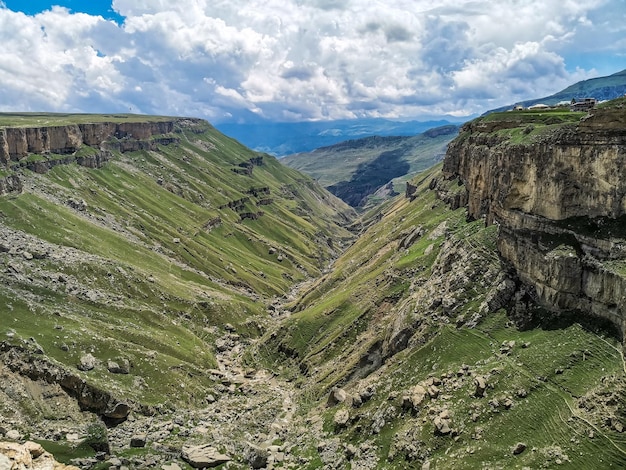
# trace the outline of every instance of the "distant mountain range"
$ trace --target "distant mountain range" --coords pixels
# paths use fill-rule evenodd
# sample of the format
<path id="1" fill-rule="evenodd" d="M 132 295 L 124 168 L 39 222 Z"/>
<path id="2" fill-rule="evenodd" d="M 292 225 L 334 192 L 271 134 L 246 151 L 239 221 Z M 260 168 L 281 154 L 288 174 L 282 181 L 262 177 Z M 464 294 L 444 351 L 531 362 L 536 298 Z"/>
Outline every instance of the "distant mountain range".
<path id="1" fill-rule="evenodd" d="M 460 124 L 477 116 L 468 116 L 461 118 L 446 116 L 442 119 L 401 121 L 395 121 L 381 118 L 304 122 L 270 122 L 251 116 L 247 123 L 218 123 L 214 126 L 222 132 L 254 150 L 271 154 L 280 158 L 292 154 L 311 151 L 318 148 L 329 146 L 340 142 L 372 136 L 413 136 L 429 129 L 452 124 Z M 569 101 L 573 98 L 593 97 L 600 101 L 612 99 L 622 96 L 626 93 L 626 69 L 611 76 L 599 77 L 579 82 L 559 92 L 549 96 L 522 101 L 488 111 L 487 113 L 510 109 L 516 104 L 527 106 L 539 103 L 551 105 L 563 101 Z"/>
<path id="2" fill-rule="evenodd" d="M 510 104 L 510 105 L 491 110 L 486 113 L 504 111 L 513 107 L 514 105 L 519 104 L 525 107 L 540 103 L 548 105 L 554 105 L 562 101 L 570 101 L 573 99 L 594 98 L 599 101 L 610 100 L 626 95 L 626 69 L 611 75 L 590 79 L 578 82 L 552 95 L 540 98 L 532 99 Z"/>
<path id="3" fill-rule="evenodd" d="M 404 189 L 404 182 L 416 174 L 432 166 L 443 158 L 447 145 L 458 133 L 459 128 L 455 125 L 448 125 L 428 130 L 414 136 L 377 136 L 351 140 L 317 149 L 312 152 L 299 153 L 282 158 L 281 162 L 314 178 L 331 192 L 352 206 L 363 208 L 397 194 Z"/>
<path id="4" fill-rule="evenodd" d="M 271 154 L 280 157 L 301 152 L 308 152 L 321 147 L 330 146 L 339 142 L 371 136 L 413 136 L 432 128 L 463 122 L 466 118 L 459 120 L 451 118 L 443 120 L 415 121 L 395 121 L 384 119 L 368 119 L 302 122 L 291 122 L 279 123 L 261 122 L 241 124 L 231 123 L 215 124 L 217 129 L 254 150 Z"/>

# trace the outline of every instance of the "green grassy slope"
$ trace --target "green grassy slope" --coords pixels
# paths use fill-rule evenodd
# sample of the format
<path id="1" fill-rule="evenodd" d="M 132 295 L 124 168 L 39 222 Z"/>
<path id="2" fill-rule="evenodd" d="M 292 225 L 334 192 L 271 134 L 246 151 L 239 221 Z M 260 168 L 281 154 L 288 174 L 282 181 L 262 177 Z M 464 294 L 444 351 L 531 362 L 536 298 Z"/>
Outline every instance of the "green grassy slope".
<path id="1" fill-rule="evenodd" d="M 626 461 L 626 440 L 616 424 L 626 421 L 624 361 L 619 340 L 574 322 L 521 332 L 508 320 L 505 309 L 497 301 L 506 280 L 496 249 L 497 226 L 485 227 L 483 221 L 466 222 L 464 209 L 451 210 L 437 198 L 430 182 L 435 178 L 437 190 L 452 192 L 460 190 L 456 183 L 444 181 L 438 166 L 414 179 L 418 189 L 413 201 L 400 196 L 364 216 L 367 230 L 335 264 L 333 270 L 309 288 L 292 306 L 293 312 L 278 332 L 267 336 L 258 351 L 269 364 L 292 365 L 284 371 L 292 374 L 301 388 L 300 402 L 307 413 L 305 423 L 317 422 L 315 416 L 321 415 L 320 430 L 311 432 L 308 424 L 298 430 L 304 436 L 296 439 L 309 469 L 338 464 L 346 468 L 412 469 L 429 460 L 432 468 L 620 468 Z M 427 388 L 434 383 L 438 394 L 411 411 L 402 401 L 417 383 Z M 351 396 L 358 397 L 370 389 L 371 400 L 327 406 L 328 391 L 339 385 Z M 433 421 L 445 410 L 451 417 L 449 434 L 438 435 Z M 486 377 L 487 389 L 484 397 L 475 397 L 475 377 Z M 345 409 L 349 416 L 346 425 L 334 424 L 337 412 Z M 339 450 L 331 455 L 320 442 L 339 443 Z M 518 456 L 511 451 L 519 441 L 528 447 Z"/>
<path id="2" fill-rule="evenodd" d="M 215 367 L 214 340 L 229 322 L 244 336 L 258 334 L 265 318 L 267 305 L 287 292 L 295 282 L 319 275 L 343 241 L 352 237 L 342 226 L 350 219 L 350 209 L 310 179 L 266 156 L 246 175 L 232 170 L 259 156 L 205 124 L 191 128 L 179 123 L 176 136 L 181 142 L 159 147 L 157 151 L 141 151 L 118 154 L 100 169 L 90 169 L 73 164 L 57 166 L 41 176 L 23 169 L 24 191 L 0 196 L 0 278 L 0 336 L 12 344 L 25 345 L 32 336 L 48 357 L 74 370 L 81 356 L 90 351 L 101 363 L 95 370 L 82 374 L 88 381 L 144 403 L 183 402 L 201 399 L 210 380 L 206 368 Z M 129 360 L 132 372 L 127 375 L 110 374 L 106 368 L 107 360 Z M 138 379 L 149 385 L 137 388 Z"/>

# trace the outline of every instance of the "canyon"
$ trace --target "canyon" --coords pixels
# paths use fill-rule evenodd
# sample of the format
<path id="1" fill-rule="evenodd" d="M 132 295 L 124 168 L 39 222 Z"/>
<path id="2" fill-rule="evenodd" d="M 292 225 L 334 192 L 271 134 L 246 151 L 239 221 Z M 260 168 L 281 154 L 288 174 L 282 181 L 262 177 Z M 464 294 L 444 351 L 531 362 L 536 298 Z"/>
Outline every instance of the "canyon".
<path id="1" fill-rule="evenodd" d="M 2 126 L 3 164 L 0 181 L 0 435 L 34 450 L 39 443 L 59 461 L 83 468 L 159 468 L 163 470 L 213 465 L 223 468 L 439 468 L 616 468 L 624 463 L 626 407 L 623 352 L 625 236 L 623 166 L 626 129 L 621 100 L 587 114 L 558 111 L 495 113 L 465 124 L 441 162 L 409 179 L 405 192 L 359 214 L 313 180 L 268 155 L 249 150 L 198 119 L 143 116 L 43 116 L 47 121 Z"/>

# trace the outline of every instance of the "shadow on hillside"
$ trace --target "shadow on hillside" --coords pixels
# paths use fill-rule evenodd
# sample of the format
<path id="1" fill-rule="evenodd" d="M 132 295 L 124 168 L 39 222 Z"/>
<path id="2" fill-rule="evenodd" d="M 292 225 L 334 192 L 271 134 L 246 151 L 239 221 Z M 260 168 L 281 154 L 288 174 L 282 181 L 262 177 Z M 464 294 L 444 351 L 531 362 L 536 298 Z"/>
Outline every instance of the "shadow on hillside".
<path id="1" fill-rule="evenodd" d="M 374 160 L 368 163 L 360 164 L 350 181 L 343 181 L 327 187 L 329 191 L 353 207 L 359 207 L 367 196 L 373 193 L 394 178 L 405 175 L 409 172 L 410 167 L 409 163 L 403 160 L 405 148 L 399 148 L 381 154 Z"/>

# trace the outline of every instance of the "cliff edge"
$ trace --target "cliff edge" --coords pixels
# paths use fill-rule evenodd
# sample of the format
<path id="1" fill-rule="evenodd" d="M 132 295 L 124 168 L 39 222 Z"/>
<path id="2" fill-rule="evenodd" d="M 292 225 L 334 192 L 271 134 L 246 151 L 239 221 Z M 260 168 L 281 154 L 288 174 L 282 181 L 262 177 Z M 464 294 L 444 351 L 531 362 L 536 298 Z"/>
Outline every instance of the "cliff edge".
<path id="1" fill-rule="evenodd" d="M 96 169 L 109 160 L 113 151 L 124 152 L 143 150 L 155 150 L 158 144 L 166 144 L 177 142 L 180 124 L 202 126 L 203 120 L 147 116 L 121 115 L 112 116 L 92 115 L 59 115 L 53 114 L 31 115 L 24 115 L 21 124 L 19 116 L 9 115 L 0 115 L 0 194 L 21 191 L 22 186 L 20 177 L 15 171 L 24 168 L 40 173 L 44 173 L 56 165 L 74 163 Z M 3 126 L 4 120 L 12 123 Z"/>
<path id="2" fill-rule="evenodd" d="M 586 114 L 560 110 L 537 112 L 530 111 L 495 113 L 473 121 L 462 127 L 460 136 L 449 147 L 444 163 L 444 175 L 448 178 L 457 178 L 465 185 L 466 193 L 460 200 L 466 202 L 470 219 L 485 217 L 487 224 L 499 224 L 498 247 L 501 257 L 513 267 L 524 295 L 518 292 L 517 301 L 531 301 L 554 312 L 584 312 L 609 320 L 623 334 L 626 327 L 626 164 L 626 100 L 620 98 Z"/>

